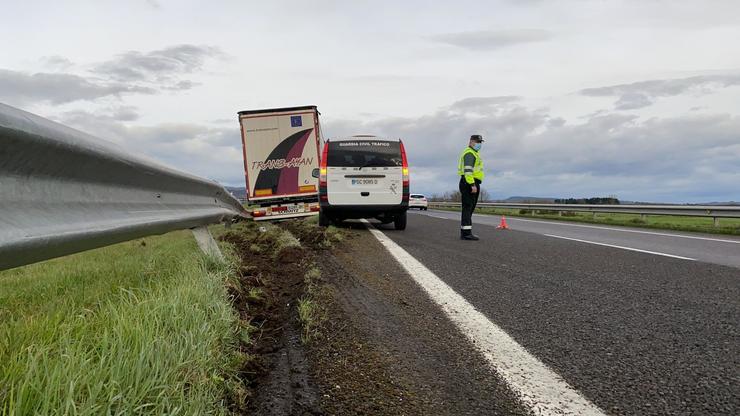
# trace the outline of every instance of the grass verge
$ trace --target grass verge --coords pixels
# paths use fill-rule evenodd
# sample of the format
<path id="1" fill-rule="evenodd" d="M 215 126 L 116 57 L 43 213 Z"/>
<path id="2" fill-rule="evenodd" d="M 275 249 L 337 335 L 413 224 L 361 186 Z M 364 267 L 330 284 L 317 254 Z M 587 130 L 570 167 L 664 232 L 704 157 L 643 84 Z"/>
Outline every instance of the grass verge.
<path id="1" fill-rule="evenodd" d="M 233 256 L 223 263 L 201 255 L 189 231 L 183 231 L 115 245 L 0 273 L 0 415 L 60 414 L 90 415 L 107 414 L 225 414 L 232 395 L 239 394 L 240 386 L 236 374 L 246 357 L 237 351 L 243 329 L 230 303 L 224 282 L 235 273 Z"/>
<path id="2" fill-rule="evenodd" d="M 327 318 L 327 313 L 323 305 L 322 298 L 325 294 L 326 287 L 320 283 L 321 275 L 320 269 L 314 264 L 304 274 L 305 291 L 303 296 L 298 301 L 298 315 L 301 322 L 302 330 L 301 339 L 303 343 L 309 343 L 313 341 L 319 333 L 319 329 L 321 325 Z"/>
<path id="3" fill-rule="evenodd" d="M 298 300 L 297 310 L 302 329 L 301 339 L 304 344 L 309 344 L 317 339 L 321 331 L 321 327 L 328 317 L 326 306 L 333 297 L 331 287 L 324 282 L 321 275 L 321 271 L 316 262 L 315 257 L 320 252 L 334 247 L 346 239 L 349 235 L 346 231 L 333 226 L 325 227 L 319 227 L 316 218 L 309 218 L 304 220 L 288 221 L 281 224 L 282 228 L 287 230 L 308 249 L 313 250 L 314 255 L 306 266 L 303 278 L 304 288 L 304 293 Z"/>
<path id="4" fill-rule="evenodd" d="M 719 234 L 740 235 L 740 219 L 724 218 L 720 219 L 720 227 L 714 227 L 712 218 L 677 216 L 649 215 L 643 218 L 638 214 L 621 214 L 597 213 L 594 217 L 593 213 L 584 213 L 564 212 L 561 217 L 556 212 L 529 210 L 488 208 L 476 208 L 476 213 L 483 214 L 542 219 L 587 223 L 605 225 L 625 226 L 654 229 L 661 229 Z M 460 212 L 457 208 L 435 208 L 435 209 Z"/>

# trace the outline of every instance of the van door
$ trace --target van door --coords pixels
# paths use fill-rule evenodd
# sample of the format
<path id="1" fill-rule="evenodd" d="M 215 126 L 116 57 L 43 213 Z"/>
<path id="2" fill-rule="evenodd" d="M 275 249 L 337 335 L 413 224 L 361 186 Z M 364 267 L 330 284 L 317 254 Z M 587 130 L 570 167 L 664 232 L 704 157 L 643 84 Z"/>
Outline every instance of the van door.
<path id="1" fill-rule="evenodd" d="M 327 168 L 327 188 L 328 202 L 332 205 L 397 205 L 402 203 L 403 187 L 402 158 L 400 150 L 400 142 L 396 141 L 376 140 L 329 141 Z"/>

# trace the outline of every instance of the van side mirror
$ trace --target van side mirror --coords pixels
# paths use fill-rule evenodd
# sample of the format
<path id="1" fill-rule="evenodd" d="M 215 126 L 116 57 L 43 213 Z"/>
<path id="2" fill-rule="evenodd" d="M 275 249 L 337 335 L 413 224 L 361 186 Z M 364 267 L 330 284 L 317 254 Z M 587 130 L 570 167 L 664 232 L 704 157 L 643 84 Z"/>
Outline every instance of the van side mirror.
<path id="1" fill-rule="evenodd" d="M 311 173 L 312 177 L 317 178 L 319 178 L 320 174 L 320 172 L 319 168 L 314 168 Z"/>

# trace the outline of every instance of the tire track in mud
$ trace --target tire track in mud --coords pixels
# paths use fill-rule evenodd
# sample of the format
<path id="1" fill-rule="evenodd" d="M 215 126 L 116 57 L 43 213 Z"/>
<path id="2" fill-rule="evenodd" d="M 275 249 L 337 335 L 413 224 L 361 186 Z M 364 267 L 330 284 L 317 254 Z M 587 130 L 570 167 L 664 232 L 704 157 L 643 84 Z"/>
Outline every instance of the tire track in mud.
<path id="1" fill-rule="evenodd" d="M 246 224 L 240 229 L 227 232 L 221 239 L 233 244 L 241 261 L 239 281 L 229 287 L 233 303 L 242 321 L 250 325 L 250 341 L 242 343 L 241 348 L 250 358 L 239 374 L 248 390 L 243 398 L 231 406 L 234 412 L 255 415 L 317 415 L 324 414 L 320 407 L 318 391 L 310 375 L 310 365 L 300 340 L 301 329 L 296 312 L 296 302 L 304 292 L 303 275 L 309 263 L 310 253 L 302 247 L 289 244 L 281 245 L 285 232 L 276 227 L 270 227 L 268 232 L 262 232 L 255 224 Z"/>
<path id="2" fill-rule="evenodd" d="M 244 406 L 233 408 L 239 413 L 267 415 L 515 415 L 527 413 L 504 383 L 486 366 L 483 358 L 363 226 L 351 226 L 342 230 L 320 228 L 308 221 L 287 221 L 267 233 L 260 233 L 255 225 L 226 234 L 223 239 L 236 247 L 242 260 L 240 290 L 232 290 L 235 306 L 243 319 L 259 329 L 253 331 L 250 342 L 241 347 L 254 358 L 246 364 L 241 375 L 249 391 Z M 297 301 L 309 297 L 321 308 L 321 318 L 308 342 L 301 342 L 302 329 L 297 315 Z M 301 246 L 280 247 L 274 240 L 285 229 L 301 241 Z M 310 282 L 303 278 L 307 270 L 315 265 L 322 275 Z M 251 299 L 248 294 L 249 288 L 259 288 L 263 293 L 262 299 Z"/>
<path id="3" fill-rule="evenodd" d="M 378 241 L 363 228 L 353 231 L 354 237 L 337 249 L 323 255 L 319 263 L 326 283 L 332 288 L 335 321 L 326 331 L 327 335 L 344 337 L 351 342 L 363 344 L 366 354 L 358 358 L 366 365 L 353 364 L 362 368 L 371 367 L 377 368 L 374 380 L 379 386 L 364 384 L 356 369 L 338 365 L 330 366 L 332 377 L 350 385 L 352 391 L 344 396 L 324 400 L 325 408 L 335 414 L 484 415 L 507 415 L 528 414 L 504 382 L 491 371 L 480 354 L 395 261 Z M 361 407 L 373 397 L 385 397 L 397 400 L 396 406 L 370 409 Z M 316 360 L 338 353 L 337 349 L 317 343 L 316 349 L 308 353 Z"/>

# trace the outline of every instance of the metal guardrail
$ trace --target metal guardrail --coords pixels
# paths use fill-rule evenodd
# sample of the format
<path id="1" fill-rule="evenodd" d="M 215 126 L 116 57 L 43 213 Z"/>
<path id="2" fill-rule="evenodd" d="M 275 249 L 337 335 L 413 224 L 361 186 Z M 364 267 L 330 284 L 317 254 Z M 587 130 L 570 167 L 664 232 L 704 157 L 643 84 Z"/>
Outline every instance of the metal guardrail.
<path id="1" fill-rule="evenodd" d="M 476 206 L 485 207 L 511 209 L 522 209 L 543 211 L 572 212 L 615 213 L 637 214 L 642 216 L 655 215 L 710 217 L 714 219 L 714 225 L 719 226 L 719 218 L 740 218 L 740 206 L 685 205 L 599 205 L 577 204 L 537 204 L 515 203 L 493 203 L 479 202 Z M 456 202 L 429 202 L 429 206 L 448 207 L 459 207 L 462 203 Z"/>
<path id="2" fill-rule="evenodd" d="M 150 235 L 227 221 L 244 214 L 241 204 L 227 191 L 217 183 L 167 167 L 145 158 L 131 154 L 113 144 L 46 119 L 0 103 L 0 270 Z"/>

